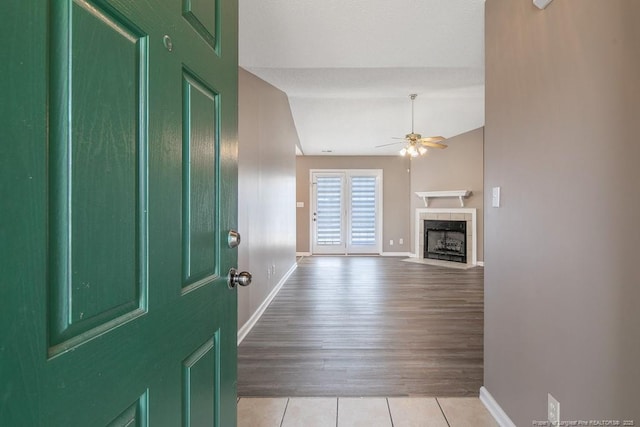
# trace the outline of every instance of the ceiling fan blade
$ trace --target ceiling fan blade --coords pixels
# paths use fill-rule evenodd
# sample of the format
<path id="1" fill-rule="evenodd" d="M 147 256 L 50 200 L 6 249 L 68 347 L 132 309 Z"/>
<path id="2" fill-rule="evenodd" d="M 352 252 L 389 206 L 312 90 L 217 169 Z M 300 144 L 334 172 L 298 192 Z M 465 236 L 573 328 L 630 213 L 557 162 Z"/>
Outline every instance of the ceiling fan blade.
<path id="1" fill-rule="evenodd" d="M 391 137 L 391 139 L 395 139 L 406 140 L 406 137 Z"/>
<path id="2" fill-rule="evenodd" d="M 393 145 L 402 143 L 405 141 L 396 141 L 398 142 L 394 142 L 386 144 L 378 145 L 374 147 L 377 148 Z"/>
<path id="3" fill-rule="evenodd" d="M 425 137 L 420 139 L 421 141 L 426 142 L 431 142 L 438 143 L 444 140 L 445 140 L 445 138 L 441 136 L 433 136 L 431 137 Z"/>
<path id="4" fill-rule="evenodd" d="M 420 140 L 421 145 L 434 148 L 443 149 L 448 147 L 449 146 L 443 143 L 433 142 L 421 140 L 421 142 Z"/>

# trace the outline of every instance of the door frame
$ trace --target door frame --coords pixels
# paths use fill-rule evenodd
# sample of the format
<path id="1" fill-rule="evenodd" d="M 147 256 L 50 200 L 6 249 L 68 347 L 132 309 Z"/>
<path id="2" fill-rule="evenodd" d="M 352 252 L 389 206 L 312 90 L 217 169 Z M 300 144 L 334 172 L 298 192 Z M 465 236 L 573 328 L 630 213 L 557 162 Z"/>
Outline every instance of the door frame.
<path id="1" fill-rule="evenodd" d="M 364 254 L 381 255 L 383 250 L 383 227 L 384 223 L 383 218 L 384 205 L 383 188 L 383 169 L 332 169 L 309 169 L 309 189 L 310 199 L 309 222 L 309 252 L 314 255 L 314 245 L 316 230 L 316 222 L 313 221 L 313 215 L 316 210 L 316 201 L 314 183 L 314 174 L 344 174 L 343 191 L 343 201 L 345 209 L 343 213 L 344 235 L 344 251 L 337 252 L 336 255 Z M 349 234 L 351 219 L 349 204 L 349 198 L 345 196 L 350 193 L 350 177 L 360 175 L 358 174 L 376 176 L 376 189 L 377 193 L 376 208 L 376 232 L 378 237 L 374 252 L 349 252 Z M 330 255 L 328 254 L 317 254 L 320 255 Z"/>

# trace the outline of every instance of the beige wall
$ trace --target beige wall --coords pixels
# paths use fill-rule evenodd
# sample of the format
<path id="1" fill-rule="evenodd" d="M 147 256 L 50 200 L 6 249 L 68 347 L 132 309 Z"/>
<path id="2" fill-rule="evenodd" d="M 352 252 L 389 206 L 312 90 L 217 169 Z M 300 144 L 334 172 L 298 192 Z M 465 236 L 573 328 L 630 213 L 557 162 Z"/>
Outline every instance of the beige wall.
<path id="1" fill-rule="evenodd" d="M 410 235 L 409 188 L 410 184 L 409 161 L 399 156 L 298 156 L 296 160 L 297 177 L 296 196 L 298 202 L 304 202 L 304 208 L 296 208 L 297 230 L 297 252 L 310 252 L 310 169 L 383 169 L 383 252 L 410 252 Z M 404 241 L 403 245 L 398 244 L 401 237 Z M 395 240 L 393 246 L 389 245 L 391 239 Z"/>
<path id="2" fill-rule="evenodd" d="M 530 0 L 486 0 L 486 8 L 485 245 L 485 386 L 518 426 L 531 425 L 532 420 L 544 420 L 548 391 L 560 400 L 562 420 L 632 420 L 640 424 L 640 229 L 638 225 L 640 166 L 640 0 L 555 0 L 543 11 L 536 9 Z M 502 186 L 502 208 L 489 208 L 489 188 Z"/>
<path id="3" fill-rule="evenodd" d="M 239 75 L 239 173 L 238 222 L 242 240 L 238 255 L 240 269 L 250 271 L 253 275 L 253 282 L 248 288 L 239 288 L 238 303 L 238 324 L 241 328 L 261 304 L 295 262 L 295 145 L 299 142 L 291 114 L 287 97 L 284 93 L 241 68 Z M 268 269 L 275 266 L 275 275 L 268 274 Z"/>
<path id="4" fill-rule="evenodd" d="M 477 260 L 484 261 L 483 242 L 483 127 L 446 140 L 449 148 L 442 150 L 432 150 L 425 156 L 411 160 L 411 232 L 413 236 L 415 224 L 415 209 L 424 207 L 424 201 L 416 196 L 414 192 L 431 191 L 460 190 L 471 190 L 472 194 L 465 201 L 465 208 L 477 208 L 478 249 Z M 458 198 L 443 198 L 441 199 L 430 199 L 429 208 L 461 208 Z M 414 238 L 411 242 L 413 251 Z"/>

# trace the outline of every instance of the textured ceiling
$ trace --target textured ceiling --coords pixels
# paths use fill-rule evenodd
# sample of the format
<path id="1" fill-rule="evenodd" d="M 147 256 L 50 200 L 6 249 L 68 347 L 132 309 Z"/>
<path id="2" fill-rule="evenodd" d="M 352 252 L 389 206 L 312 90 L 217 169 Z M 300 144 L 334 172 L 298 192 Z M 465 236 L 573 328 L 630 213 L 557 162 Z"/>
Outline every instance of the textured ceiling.
<path id="1" fill-rule="evenodd" d="M 324 154 L 331 149 L 333 155 L 385 155 L 397 153 L 402 144 L 379 149 L 374 146 L 391 142 L 393 136 L 403 136 L 411 130 L 411 106 L 408 95 L 417 92 L 415 129 L 419 134 L 451 137 L 484 125 L 484 0 L 240 0 L 240 65 L 288 94 L 302 149 L 305 154 Z"/>

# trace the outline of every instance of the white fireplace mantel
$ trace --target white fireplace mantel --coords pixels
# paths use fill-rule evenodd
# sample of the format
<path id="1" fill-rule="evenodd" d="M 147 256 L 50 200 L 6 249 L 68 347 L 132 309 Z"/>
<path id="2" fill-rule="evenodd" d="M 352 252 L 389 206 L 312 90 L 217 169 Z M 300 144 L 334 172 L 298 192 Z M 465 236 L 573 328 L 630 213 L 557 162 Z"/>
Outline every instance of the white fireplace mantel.
<path id="1" fill-rule="evenodd" d="M 432 198 L 455 197 L 458 197 L 461 207 L 464 207 L 464 198 L 468 197 L 471 193 L 471 190 L 453 190 L 449 191 L 441 191 L 419 192 L 414 192 L 417 196 L 423 199 L 425 207 L 428 207 L 429 199 Z"/>

